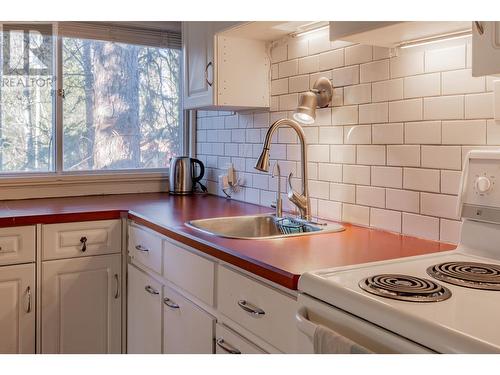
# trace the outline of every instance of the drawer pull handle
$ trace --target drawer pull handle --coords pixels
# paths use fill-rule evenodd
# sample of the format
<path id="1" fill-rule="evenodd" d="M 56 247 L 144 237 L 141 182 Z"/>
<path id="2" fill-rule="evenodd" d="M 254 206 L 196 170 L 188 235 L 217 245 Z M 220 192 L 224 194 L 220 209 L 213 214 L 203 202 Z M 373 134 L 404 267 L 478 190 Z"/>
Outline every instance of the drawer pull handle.
<path id="1" fill-rule="evenodd" d="M 164 298 L 163 303 L 164 301 L 164 304 L 173 309 L 179 309 L 180 307 L 179 305 L 170 299 L 168 298 Z"/>
<path id="2" fill-rule="evenodd" d="M 141 245 L 137 245 L 135 246 L 136 250 L 143 252 L 149 252 L 149 249 L 144 247 Z"/>
<path id="3" fill-rule="evenodd" d="M 114 297 L 116 299 L 118 299 L 120 295 L 120 283 L 118 274 L 115 274 L 114 276 L 116 283 L 116 289 Z"/>
<path id="4" fill-rule="evenodd" d="M 87 247 L 87 239 L 88 241 L 87 237 L 84 236 L 80 238 L 80 243 L 82 244 L 81 251 L 84 252 L 86 251 Z"/>
<path id="5" fill-rule="evenodd" d="M 205 79 L 207 84 L 211 87 L 213 84 L 213 78 L 212 81 L 211 83 L 208 79 L 208 70 L 210 66 L 213 66 L 213 64 L 214 63 L 210 62 L 206 65 L 205 72 Z"/>
<path id="6" fill-rule="evenodd" d="M 258 316 L 265 315 L 265 311 L 256 306 L 249 303 L 245 300 L 239 300 L 238 303 L 239 306 L 245 311 L 254 315 Z"/>
<path id="7" fill-rule="evenodd" d="M 26 290 L 25 294 L 27 298 L 27 303 L 25 311 L 26 313 L 30 313 L 32 309 L 31 304 L 31 289 L 29 285 Z"/>
<path id="8" fill-rule="evenodd" d="M 223 338 L 219 338 L 216 340 L 216 344 L 225 351 L 230 354 L 241 354 L 241 351 L 233 347 L 227 343 L 225 342 Z"/>
<path id="9" fill-rule="evenodd" d="M 145 290 L 149 293 L 154 295 L 158 295 L 160 293 L 152 287 L 153 286 L 147 285 L 145 288 Z"/>

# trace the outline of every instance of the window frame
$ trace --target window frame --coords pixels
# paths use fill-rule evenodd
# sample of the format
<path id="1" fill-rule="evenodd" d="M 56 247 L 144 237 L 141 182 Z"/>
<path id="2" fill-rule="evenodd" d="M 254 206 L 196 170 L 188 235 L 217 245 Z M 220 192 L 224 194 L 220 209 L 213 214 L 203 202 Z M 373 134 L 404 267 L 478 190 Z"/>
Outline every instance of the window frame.
<path id="1" fill-rule="evenodd" d="M 65 171 L 63 167 L 63 104 L 64 98 L 60 94 L 63 89 L 63 36 L 58 33 L 58 22 L 32 22 L 35 23 L 51 23 L 53 28 L 54 48 L 54 76 L 55 80 L 53 108 L 53 114 L 54 148 L 52 152 L 54 170 L 43 172 L 16 172 L 0 173 L 0 186 L 33 185 L 61 183 L 82 182 L 86 181 L 85 177 L 92 177 L 87 180 L 98 181 L 139 181 L 143 179 L 165 179 L 169 172 L 169 166 L 154 168 L 135 168 L 111 170 L 97 170 Z M 190 119 L 193 115 L 183 109 L 183 54 L 180 53 L 180 73 L 181 77 L 179 90 L 181 133 L 181 154 L 186 155 L 192 155 L 194 151 L 192 144 L 192 137 L 194 133 Z"/>

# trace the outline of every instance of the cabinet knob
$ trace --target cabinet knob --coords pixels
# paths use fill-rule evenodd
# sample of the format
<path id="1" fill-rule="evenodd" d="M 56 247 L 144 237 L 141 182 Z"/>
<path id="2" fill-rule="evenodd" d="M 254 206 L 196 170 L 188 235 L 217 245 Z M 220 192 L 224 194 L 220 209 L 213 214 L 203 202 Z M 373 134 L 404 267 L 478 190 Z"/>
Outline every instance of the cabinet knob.
<path id="1" fill-rule="evenodd" d="M 81 251 L 84 252 L 86 251 L 87 247 L 87 237 L 84 236 L 80 238 L 80 243 L 82 244 Z"/>

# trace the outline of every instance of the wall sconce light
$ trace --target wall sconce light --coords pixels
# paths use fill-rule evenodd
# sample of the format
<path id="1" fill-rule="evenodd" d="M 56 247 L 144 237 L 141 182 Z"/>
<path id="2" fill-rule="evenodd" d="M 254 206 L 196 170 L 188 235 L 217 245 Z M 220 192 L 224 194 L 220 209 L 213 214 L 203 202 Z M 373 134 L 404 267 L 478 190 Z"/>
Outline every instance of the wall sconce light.
<path id="1" fill-rule="evenodd" d="M 293 116 L 295 120 L 303 124 L 310 124 L 314 123 L 316 115 L 316 107 L 322 108 L 327 107 L 331 102 L 333 95 L 333 86 L 329 79 L 325 77 L 321 77 L 316 80 L 312 89 L 304 94 L 300 97 L 299 104 Z"/>

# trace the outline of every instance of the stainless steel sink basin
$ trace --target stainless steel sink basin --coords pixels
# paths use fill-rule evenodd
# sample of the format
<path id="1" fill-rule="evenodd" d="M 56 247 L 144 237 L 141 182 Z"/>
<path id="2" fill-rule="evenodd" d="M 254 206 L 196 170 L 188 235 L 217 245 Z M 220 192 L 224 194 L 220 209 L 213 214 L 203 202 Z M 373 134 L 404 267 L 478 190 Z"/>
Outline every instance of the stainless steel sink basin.
<path id="1" fill-rule="evenodd" d="M 338 224 L 331 223 L 325 224 L 314 224 L 291 218 L 276 218 L 274 215 L 268 214 L 262 215 L 224 217 L 194 220 L 187 222 L 186 225 L 203 232 L 221 237 L 240 239 L 268 239 L 310 235 L 331 232 L 336 232 L 344 230 L 344 227 Z"/>

